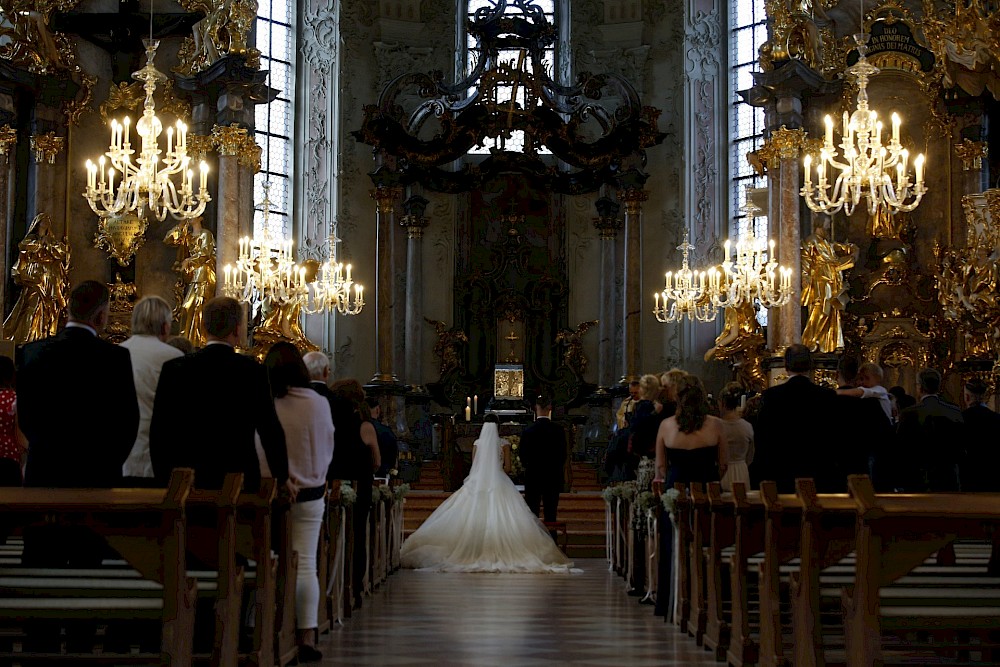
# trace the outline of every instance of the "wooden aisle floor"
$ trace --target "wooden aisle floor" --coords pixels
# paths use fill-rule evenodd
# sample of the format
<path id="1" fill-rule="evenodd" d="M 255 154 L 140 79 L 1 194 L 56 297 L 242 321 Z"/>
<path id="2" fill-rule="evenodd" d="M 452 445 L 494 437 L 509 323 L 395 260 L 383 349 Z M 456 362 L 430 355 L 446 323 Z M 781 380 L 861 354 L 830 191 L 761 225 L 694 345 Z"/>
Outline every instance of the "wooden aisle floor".
<path id="1" fill-rule="evenodd" d="M 541 667 L 555 665 L 655 667 L 719 665 L 691 639 L 652 614 L 652 608 L 625 594 L 622 578 L 610 572 L 604 559 L 577 559 L 576 566 L 585 572 L 574 575 L 459 574 L 422 573 L 406 570 L 396 572 L 341 626 L 321 638 L 319 646 L 325 656 L 321 665 L 378 665 L 490 667 Z"/>

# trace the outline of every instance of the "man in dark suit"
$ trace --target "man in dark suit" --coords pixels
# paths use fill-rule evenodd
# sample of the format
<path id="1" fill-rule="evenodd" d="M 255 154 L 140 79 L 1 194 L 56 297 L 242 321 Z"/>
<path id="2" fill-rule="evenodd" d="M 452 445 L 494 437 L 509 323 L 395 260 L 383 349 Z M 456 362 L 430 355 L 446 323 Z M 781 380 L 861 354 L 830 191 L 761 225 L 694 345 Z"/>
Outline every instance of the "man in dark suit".
<path id="1" fill-rule="evenodd" d="M 537 516 L 543 507 L 545 522 L 553 522 L 557 520 L 557 506 L 564 482 L 564 468 L 567 455 L 566 433 L 562 426 L 551 421 L 552 402 L 549 397 L 542 395 L 537 398 L 535 406 L 536 421 L 522 432 L 520 443 L 520 458 L 525 470 L 524 476 L 525 486 L 525 500 L 532 512 Z"/>
<path id="2" fill-rule="evenodd" d="M 358 418 L 351 402 L 341 396 L 334 395 L 329 385 L 330 369 L 329 360 L 326 355 L 318 351 L 310 351 L 303 356 L 303 360 L 310 374 L 310 386 L 328 401 L 335 429 L 335 448 L 328 474 L 328 480 L 342 479 L 349 480 L 358 478 L 357 470 L 364 467 L 362 463 L 364 453 L 359 437 L 352 437 L 358 426 Z"/>
<path id="3" fill-rule="evenodd" d="M 399 452 L 398 440 L 390 427 L 381 422 L 381 405 L 377 396 L 370 396 L 365 399 L 371 414 L 370 422 L 375 429 L 380 453 L 380 460 L 381 464 L 375 473 L 375 477 L 386 477 L 395 468 Z"/>
<path id="4" fill-rule="evenodd" d="M 830 424 L 834 411 L 835 392 L 831 389 L 818 386 L 810 378 L 813 365 L 810 350 L 801 344 L 792 344 L 786 349 L 784 358 L 788 381 L 763 391 L 760 410 L 755 427 L 755 457 L 752 469 L 755 483 L 760 480 L 774 480 L 780 493 L 794 493 L 795 479 L 799 477 L 818 478 L 834 444 L 834 431 Z"/>
<path id="5" fill-rule="evenodd" d="M 164 363 L 156 391 L 150 430 L 150 453 L 155 477 L 165 483 L 174 467 L 189 467 L 195 469 L 195 484 L 201 488 L 221 488 L 225 473 L 242 471 L 246 490 L 256 489 L 260 483 L 260 465 L 256 451 L 254 433 L 258 433 L 272 475 L 294 498 L 296 490 L 288 478 L 288 458 L 283 430 L 276 414 L 265 369 L 253 358 L 236 353 L 235 348 L 241 337 L 243 322 L 243 308 L 237 300 L 227 297 L 216 297 L 205 303 L 202 320 L 208 342 L 201 350 Z"/>
<path id="6" fill-rule="evenodd" d="M 942 399 L 939 394 L 943 376 L 936 370 L 928 368 L 918 373 L 918 404 L 901 411 L 897 431 L 900 455 L 899 460 L 893 462 L 902 475 L 897 485 L 901 490 L 908 492 L 943 492 L 959 490 L 958 465 L 964 454 L 965 433 L 962 413 L 957 406 Z"/>
<path id="7" fill-rule="evenodd" d="M 23 364 L 18 374 L 17 395 L 19 425 L 29 441 L 25 486 L 58 487 L 111 487 L 122 484 L 122 466 L 134 443 L 139 424 L 139 411 L 128 350 L 100 339 L 98 335 L 107 324 L 109 313 L 109 293 L 106 286 L 96 281 L 85 281 L 72 291 L 68 306 L 69 314 L 67 326 L 55 336 L 27 345 L 23 352 Z"/>
<path id="8" fill-rule="evenodd" d="M 985 402 L 989 392 L 989 387 L 982 379 L 972 378 L 965 384 L 964 395 L 966 408 L 962 413 L 966 431 L 966 457 L 960 468 L 962 491 L 972 491 L 995 492 L 1000 491 L 1000 482 L 995 474 L 1000 464 L 1000 415 L 987 407 Z"/>

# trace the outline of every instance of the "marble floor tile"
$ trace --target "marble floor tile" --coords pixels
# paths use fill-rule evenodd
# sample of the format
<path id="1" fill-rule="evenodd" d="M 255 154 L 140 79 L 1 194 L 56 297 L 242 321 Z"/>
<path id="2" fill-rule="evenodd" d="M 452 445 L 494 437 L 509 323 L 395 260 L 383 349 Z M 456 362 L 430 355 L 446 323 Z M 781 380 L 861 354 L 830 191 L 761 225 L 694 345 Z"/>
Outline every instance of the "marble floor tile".
<path id="1" fill-rule="evenodd" d="M 605 560 L 577 560 L 584 573 L 572 575 L 435 574 L 403 570 L 392 575 L 344 624 L 321 638 L 319 646 L 325 656 L 321 665 L 373 665 L 426 667 L 493 667 L 608 666 L 627 663 L 630 667 L 656 667 L 718 665 L 709 653 L 694 645 L 694 640 L 654 615 L 651 608 L 626 595 L 622 579 L 608 570 Z"/>

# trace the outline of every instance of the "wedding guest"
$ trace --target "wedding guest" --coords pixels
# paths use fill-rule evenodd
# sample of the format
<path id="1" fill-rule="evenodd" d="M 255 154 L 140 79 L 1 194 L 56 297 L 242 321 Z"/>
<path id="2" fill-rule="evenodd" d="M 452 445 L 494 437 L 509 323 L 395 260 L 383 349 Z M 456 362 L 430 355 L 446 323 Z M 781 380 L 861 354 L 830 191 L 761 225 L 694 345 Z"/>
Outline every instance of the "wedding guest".
<path id="1" fill-rule="evenodd" d="M 656 375 L 648 374 L 640 377 L 640 399 L 636 405 L 630 426 L 630 441 L 629 446 L 631 455 L 630 462 L 631 469 L 629 479 L 634 479 L 639 460 L 644 457 L 652 458 L 655 450 L 656 431 L 660 421 L 656 418 L 654 401 L 659 397 L 661 390 L 660 380 Z"/>
<path id="2" fill-rule="evenodd" d="M 869 399 L 876 399 L 888 420 L 893 421 L 893 409 L 889 394 L 885 387 L 881 385 L 883 377 L 883 369 L 877 364 L 867 362 L 860 367 L 857 377 L 858 386 L 847 388 L 837 388 L 837 395 Z"/>
<path id="3" fill-rule="evenodd" d="M 338 475 L 332 479 L 348 479 L 354 482 L 357 493 L 357 500 L 353 506 L 354 545 L 353 562 L 353 602 L 356 609 L 362 605 L 364 579 L 367 562 L 367 539 L 366 535 L 373 485 L 373 474 L 381 465 L 377 436 L 374 428 L 368 420 L 364 389 L 356 379 L 346 379 L 335 382 L 330 388 L 333 395 L 352 406 L 352 412 L 343 419 L 343 426 L 336 422 L 338 445 L 335 451 L 345 449 L 349 454 L 339 462 L 342 467 L 334 472 L 334 465 L 338 463 L 335 457 L 328 474 Z"/>
<path id="4" fill-rule="evenodd" d="M 752 464 L 754 452 L 754 434 L 752 425 L 740 416 L 740 405 L 744 392 L 742 385 L 732 381 L 723 388 L 718 401 L 721 418 L 721 423 L 726 442 L 728 466 L 721 480 L 721 486 L 724 491 L 731 491 L 733 482 L 745 482 L 749 487 L 750 481 L 748 466 Z"/>
<path id="5" fill-rule="evenodd" d="M 632 380 L 629 384 L 628 390 L 629 394 L 622 401 L 616 413 L 616 419 L 617 429 L 621 430 L 627 427 L 631 418 L 634 413 L 635 405 L 640 399 L 640 382 L 637 380 Z"/>
<path id="6" fill-rule="evenodd" d="M 966 457 L 961 466 L 962 491 L 1000 491 L 1000 482 L 997 478 L 997 472 L 1000 468 L 1000 416 L 986 405 L 986 399 L 989 394 L 989 386 L 981 378 L 972 378 L 965 385 L 963 394 L 966 407 L 962 414 L 966 430 Z"/>
<path id="7" fill-rule="evenodd" d="M 272 347 L 264 359 L 278 417 L 284 431 L 288 455 L 289 476 L 298 488 L 291 510 L 292 547 L 298 555 L 295 606 L 299 662 L 315 662 L 322 659 L 322 653 L 316 648 L 317 620 L 320 591 L 316 560 L 319 538 L 325 503 L 326 475 L 334 450 L 334 428 L 327 401 L 310 387 L 310 375 L 297 348 L 291 343 L 279 342 Z"/>
<path id="8" fill-rule="evenodd" d="M 22 461 L 27 445 L 27 441 L 18 426 L 16 393 L 15 388 L 15 368 L 13 360 L 5 356 L 0 356 L 0 486 L 19 487 L 23 484 Z"/>
<path id="9" fill-rule="evenodd" d="M 675 483 L 706 482 L 717 480 L 727 471 L 728 454 L 722 420 L 709 414 L 707 396 L 700 380 L 692 379 L 679 392 L 676 414 L 661 422 L 656 439 L 656 461 L 657 481 L 666 481 L 666 488 L 672 488 Z"/>
<path id="10" fill-rule="evenodd" d="M 369 421 L 375 429 L 379 448 L 381 465 L 375 473 L 375 477 L 387 477 L 395 468 L 399 450 L 398 441 L 391 428 L 382 423 L 381 419 L 382 413 L 379 398 L 370 396 L 365 399 L 371 416 Z"/>
<path id="11" fill-rule="evenodd" d="M 189 354 L 195 350 L 193 343 L 187 338 L 181 335 L 170 335 L 165 341 L 166 344 L 176 348 L 184 354 Z"/>
<path id="12" fill-rule="evenodd" d="M 958 465 L 964 454 L 965 435 L 963 415 L 957 406 L 944 400 L 939 394 L 943 378 L 936 369 L 926 368 L 918 374 L 918 403 L 901 411 L 897 431 L 901 452 L 905 450 L 906 456 L 895 462 L 901 475 L 896 487 L 906 492 L 947 492 L 960 490 Z"/>
<path id="13" fill-rule="evenodd" d="M 813 363 L 811 352 L 804 345 L 794 344 L 787 347 L 784 356 L 785 368 L 789 378 L 783 383 L 769 388 L 763 392 L 760 411 L 755 425 L 755 461 L 753 478 L 755 485 L 761 480 L 775 480 L 779 493 L 794 493 L 795 479 L 799 477 L 815 478 L 821 473 L 822 462 L 834 444 L 835 433 L 824 423 L 832 413 L 836 393 L 831 389 L 815 385 L 811 378 Z"/>
<path id="14" fill-rule="evenodd" d="M 131 320 L 132 336 L 120 345 L 129 351 L 140 414 L 139 427 L 134 446 L 123 466 L 124 481 L 127 486 L 149 486 L 153 483 L 153 469 L 149 452 L 149 430 L 156 389 L 164 362 L 184 355 L 180 350 L 164 342 L 168 337 L 172 322 L 171 306 L 159 296 L 142 297 L 134 306 Z"/>
<path id="15" fill-rule="evenodd" d="M 261 476 L 255 441 L 255 431 L 259 437 L 270 471 L 292 498 L 298 490 L 288 477 L 288 458 L 284 434 L 276 413 L 265 369 L 254 359 L 236 352 L 244 324 L 242 303 L 230 297 L 215 297 L 206 303 L 202 315 L 207 341 L 206 346 L 191 354 L 181 356 L 164 363 L 157 388 L 150 428 L 150 455 L 156 479 L 165 485 L 173 468 L 186 467 L 194 469 L 196 485 L 200 488 L 220 488 L 227 472 L 243 472 L 245 489 L 257 490 Z"/>

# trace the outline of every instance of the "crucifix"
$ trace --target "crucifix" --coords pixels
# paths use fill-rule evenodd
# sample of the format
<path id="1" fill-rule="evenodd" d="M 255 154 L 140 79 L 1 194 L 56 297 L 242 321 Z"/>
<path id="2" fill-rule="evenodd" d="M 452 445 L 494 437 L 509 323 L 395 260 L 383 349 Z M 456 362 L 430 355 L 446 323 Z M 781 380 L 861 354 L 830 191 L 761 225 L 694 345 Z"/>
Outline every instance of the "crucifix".
<path id="1" fill-rule="evenodd" d="M 520 339 L 516 334 L 512 328 L 507 336 L 505 336 L 505 340 L 509 341 L 510 345 L 510 351 L 506 360 L 507 363 L 515 363 L 518 361 L 515 350 L 515 342 Z"/>

